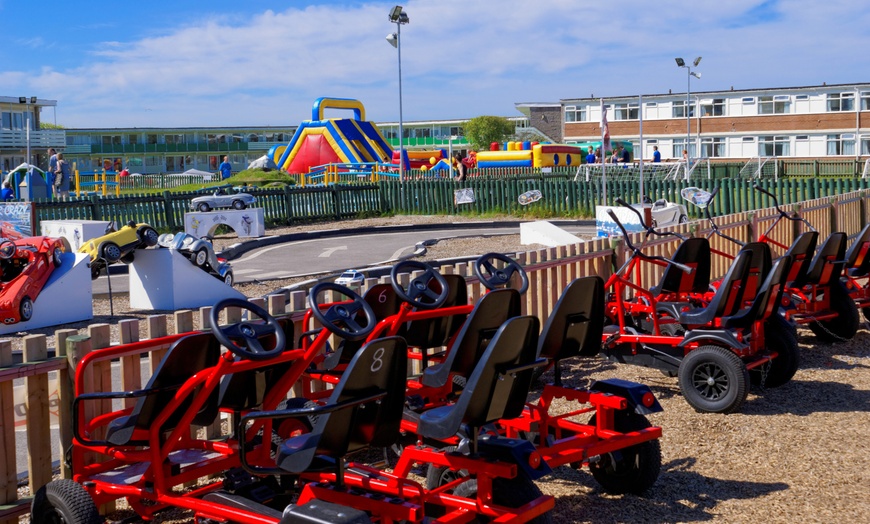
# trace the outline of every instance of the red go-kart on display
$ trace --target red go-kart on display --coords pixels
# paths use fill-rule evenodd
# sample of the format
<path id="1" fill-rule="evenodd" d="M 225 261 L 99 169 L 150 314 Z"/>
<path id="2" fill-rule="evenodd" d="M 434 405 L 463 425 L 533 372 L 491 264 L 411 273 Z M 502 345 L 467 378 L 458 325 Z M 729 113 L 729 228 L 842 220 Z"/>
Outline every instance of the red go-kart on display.
<path id="1" fill-rule="evenodd" d="M 6 324 L 13 324 L 30 320 L 33 314 L 33 302 L 38 296 L 54 269 L 62 264 L 62 253 L 69 251 L 69 246 L 65 239 L 39 236 L 20 239 L 12 241 L 7 240 L 0 242 L 0 321 Z"/>

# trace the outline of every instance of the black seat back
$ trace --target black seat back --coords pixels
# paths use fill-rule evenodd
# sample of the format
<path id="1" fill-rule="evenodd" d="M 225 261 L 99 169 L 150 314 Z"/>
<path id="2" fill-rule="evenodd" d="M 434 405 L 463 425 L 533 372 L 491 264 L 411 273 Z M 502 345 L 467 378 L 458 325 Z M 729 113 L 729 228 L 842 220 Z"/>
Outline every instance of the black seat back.
<path id="1" fill-rule="evenodd" d="M 535 316 L 521 316 L 510 319 L 500 327 L 467 381 L 466 385 L 455 404 L 441 407 L 426 411 L 420 417 L 418 431 L 422 436 L 439 439 L 455 435 L 462 424 L 474 429 L 500 419 L 516 418 L 522 413 L 531 384 L 533 368 L 528 366 L 535 362 L 540 322 Z"/>
<path id="2" fill-rule="evenodd" d="M 566 287 L 545 323 L 540 338 L 538 352 L 539 357 L 557 361 L 574 356 L 595 356 L 600 351 L 604 321 L 604 282 L 598 275 L 576 279 Z"/>
<path id="3" fill-rule="evenodd" d="M 377 322 L 397 314 L 400 311 L 401 301 L 393 288 L 391 284 L 378 284 L 369 288 L 364 294 L 363 299 L 373 310 Z M 355 340 L 341 339 L 337 350 L 340 354 L 338 362 L 344 364 L 349 363 L 358 350 L 362 347 L 365 342 L 364 340 Z M 361 309 L 358 314 L 361 324 L 364 317 L 364 313 Z M 404 336 L 404 329 L 402 329 L 395 335 L 400 336 Z"/>
<path id="4" fill-rule="evenodd" d="M 867 255 L 870 250 L 870 224 L 868 224 L 859 234 L 846 253 L 846 266 L 851 276 L 857 277 L 866 276 L 870 271 L 870 256 Z"/>
<path id="5" fill-rule="evenodd" d="M 755 322 L 763 322 L 775 312 L 779 307 L 789 268 L 792 263 L 791 257 L 786 255 L 776 261 L 759 288 L 750 306 L 739 311 L 733 315 L 722 320 L 723 327 L 731 328 L 748 329 Z"/>
<path id="6" fill-rule="evenodd" d="M 398 439 L 405 399 L 407 356 L 407 345 L 402 337 L 387 337 L 369 342 L 354 356 L 328 400 L 325 407 L 333 407 L 345 402 L 349 405 L 335 408 L 319 415 L 312 432 L 286 440 L 278 454 L 278 465 L 287 471 L 301 472 L 307 469 L 316 455 L 338 458 L 367 447 L 384 447 L 394 444 Z M 383 394 L 383 398 L 363 403 L 352 402 Z"/>
<path id="7" fill-rule="evenodd" d="M 815 251 L 818 240 L 818 233 L 814 231 L 810 231 L 801 234 L 797 237 L 785 254 L 792 257 L 792 261 L 787 278 L 787 282 L 803 281 L 806 277 L 811 262 Z"/>
<path id="8" fill-rule="evenodd" d="M 708 239 L 700 237 L 687 239 L 681 243 L 671 257 L 676 262 L 694 268 L 693 273 L 687 273 L 672 265 L 667 266 L 658 285 L 653 290 L 654 294 L 669 293 L 705 293 L 710 285 L 711 263 L 711 253 Z"/>
<path id="9" fill-rule="evenodd" d="M 712 323 L 714 319 L 733 315 L 741 308 L 743 297 L 743 288 L 749 269 L 752 253 L 748 251 L 740 251 L 733 261 L 715 294 L 706 307 L 691 310 L 680 315 L 680 323 L 687 325 L 706 325 Z"/>
<path id="10" fill-rule="evenodd" d="M 115 420 L 108 426 L 106 439 L 113 444 L 122 445 L 133 444 L 131 440 L 134 430 L 147 430 L 152 427 L 156 418 L 175 396 L 179 388 L 189 379 L 197 373 L 216 365 L 220 356 L 220 345 L 212 333 L 205 333 L 192 334 L 179 339 L 173 343 L 160 363 L 144 389 L 154 391 L 138 399 L 130 415 Z M 216 387 L 191 422 L 195 425 L 207 425 L 213 422 L 218 412 L 218 392 Z M 192 402 L 190 395 L 168 418 L 161 428 L 161 433 L 173 430 Z M 198 394 L 202 386 L 198 386 L 194 391 L 194 395 Z"/>
<path id="11" fill-rule="evenodd" d="M 404 335 L 409 346 L 424 348 L 438 347 L 446 344 L 460 328 L 467 318 L 467 314 L 460 314 L 443 317 L 419 320 L 415 320 L 408 323 Z M 449 289 L 447 298 L 441 307 L 463 306 L 468 304 L 467 286 L 464 277 L 460 275 L 444 275 Z M 437 287 L 437 282 L 432 281 Z M 436 291 L 440 292 L 440 288 Z"/>
<path id="12" fill-rule="evenodd" d="M 767 243 L 761 242 L 750 242 L 741 248 L 741 251 L 746 251 L 752 254 L 749 264 L 749 269 L 743 294 L 746 297 L 754 296 L 771 269 L 772 261 L 772 257 L 770 247 Z"/>
<path id="13" fill-rule="evenodd" d="M 844 232 L 834 232 L 826 239 L 813 259 L 804 279 L 797 279 L 794 284 L 796 288 L 809 284 L 823 286 L 827 286 L 833 281 L 838 280 L 842 273 L 843 267 L 845 263 L 845 254 L 847 237 Z"/>
<path id="14" fill-rule="evenodd" d="M 492 290 L 484 295 L 476 305 L 461 329 L 443 362 L 425 369 L 422 381 L 424 385 L 435 387 L 444 386 L 451 371 L 465 377 L 470 375 L 494 336 L 505 321 L 521 314 L 520 294 L 517 290 L 510 288 Z"/>
<path id="15" fill-rule="evenodd" d="M 282 375 L 287 372 L 292 365 L 291 361 L 279 365 L 269 366 L 224 376 L 221 381 L 219 399 L 219 407 L 239 412 L 260 407 L 266 394 Z M 294 325 L 288 318 L 282 318 L 277 320 L 285 334 L 285 339 L 287 343 L 286 351 L 294 349 L 291 343 L 294 339 Z M 274 337 L 270 335 L 260 338 L 264 348 L 268 350 L 274 348 Z"/>

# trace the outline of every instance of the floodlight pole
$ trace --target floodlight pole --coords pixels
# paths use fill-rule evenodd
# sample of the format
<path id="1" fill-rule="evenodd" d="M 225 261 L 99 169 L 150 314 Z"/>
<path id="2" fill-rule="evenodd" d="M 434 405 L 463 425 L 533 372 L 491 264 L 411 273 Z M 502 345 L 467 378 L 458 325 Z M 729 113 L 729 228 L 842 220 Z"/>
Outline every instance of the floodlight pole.
<path id="1" fill-rule="evenodd" d="M 399 169 L 400 181 L 403 181 L 405 176 L 404 169 L 404 153 L 403 116 L 402 74 L 401 65 L 402 65 L 401 54 L 401 25 L 409 23 L 409 19 L 402 7 L 397 5 L 392 9 L 388 18 L 391 22 L 396 24 L 397 28 L 395 35 L 395 46 L 398 51 L 398 66 L 399 88 L 399 146 L 400 150 Z"/>
<path id="2" fill-rule="evenodd" d="M 678 67 L 687 68 L 687 83 L 686 106 L 687 131 L 686 140 L 687 162 L 687 172 L 688 170 L 688 166 L 691 138 L 690 100 L 691 84 L 691 77 L 694 76 L 700 79 L 700 75 L 692 72 L 692 65 L 686 64 L 682 58 L 675 58 Z M 701 60 L 701 57 L 697 57 L 693 62 L 693 66 L 697 67 Z"/>

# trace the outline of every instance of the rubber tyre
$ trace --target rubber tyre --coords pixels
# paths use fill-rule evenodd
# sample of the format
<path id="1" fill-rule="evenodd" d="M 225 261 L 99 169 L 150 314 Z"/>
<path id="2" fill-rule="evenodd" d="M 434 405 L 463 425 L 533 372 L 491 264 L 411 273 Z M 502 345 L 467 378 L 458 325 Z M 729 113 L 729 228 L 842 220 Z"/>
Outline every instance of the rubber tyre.
<path id="1" fill-rule="evenodd" d="M 763 384 L 761 383 L 762 373 L 757 367 L 750 371 L 751 384 L 769 388 L 775 388 L 783 385 L 790 381 L 800 366 L 800 352 L 798 344 L 790 326 L 777 319 L 771 319 L 765 323 L 765 338 L 767 349 L 778 353 L 777 357 L 772 360 Z"/>
<path id="2" fill-rule="evenodd" d="M 865 319 L 866 320 L 869 322 L 870 322 L 870 307 L 866 307 L 861 309 Z"/>
<path id="3" fill-rule="evenodd" d="M 198 204 L 197 209 L 198 211 L 203 212 L 207 212 L 210 210 L 210 206 L 206 203 L 203 202 Z"/>
<path id="4" fill-rule="evenodd" d="M 118 245 L 110 242 L 103 244 L 100 248 L 100 253 L 101 257 L 105 259 L 107 263 L 114 263 L 118 261 L 122 256 L 122 252 Z"/>
<path id="5" fill-rule="evenodd" d="M 33 313 L 33 303 L 31 298 L 27 296 L 22 298 L 19 307 L 20 321 L 23 322 L 29 321 L 32 317 Z"/>
<path id="6" fill-rule="evenodd" d="M 59 479 L 49 483 L 38 490 L 31 504 L 31 522 L 43 524 L 98 524 L 104 522 L 93 500 L 84 488 L 74 481 L 67 479 Z"/>
<path id="7" fill-rule="evenodd" d="M 748 394 L 749 374 L 742 360 L 730 350 L 717 346 L 708 345 L 691 351 L 683 360 L 678 370 L 679 384 L 686 401 L 698 412 L 707 413 L 730 413 L 738 410 L 745 400 Z"/>
<path id="8" fill-rule="evenodd" d="M 135 259 L 135 254 L 132 252 L 129 253 L 121 257 L 120 261 L 125 264 L 131 264 Z"/>
<path id="9" fill-rule="evenodd" d="M 234 283 L 234 278 L 233 273 L 234 272 L 230 271 L 224 275 L 223 280 L 224 284 L 225 284 L 230 287 L 232 287 Z"/>
<path id="10" fill-rule="evenodd" d="M 92 264 L 90 269 L 91 271 L 91 276 L 92 280 L 94 280 L 98 279 L 101 273 L 101 267 Z"/>
<path id="11" fill-rule="evenodd" d="M 52 251 L 52 261 L 55 268 L 60 266 L 62 263 L 62 257 L 63 251 L 59 248 L 54 248 Z"/>
<path id="12" fill-rule="evenodd" d="M 833 283 L 830 288 L 830 299 L 831 309 L 837 313 L 837 317 L 827 320 L 809 323 L 808 326 L 819 341 L 830 343 L 851 340 L 857 332 L 860 320 L 857 306 L 840 283 Z"/>
<path id="13" fill-rule="evenodd" d="M 150 247 L 156 246 L 158 243 L 159 235 L 156 230 L 150 227 L 146 227 L 139 232 L 139 236 L 140 240 L 145 246 Z"/>
<path id="14" fill-rule="evenodd" d="M 199 248 L 196 252 L 192 258 L 195 265 L 199 267 L 204 267 L 208 260 L 208 253 L 206 248 Z"/>
<path id="15" fill-rule="evenodd" d="M 590 463 L 590 471 L 597 482 L 609 493 L 643 495 L 654 485 L 660 474 L 662 460 L 660 442 L 656 439 L 638 444 L 604 455 L 598 463 Z M 614 426 L 617 431 L 624 433 L 648 428 L 652 426 L 645 416 L 626 410 L 614 413 Z M 595 426 L 596 416 L 592 415 L 589 424 Z"/>
<path id="16" fill-rule="evenodd" d="M 285 419 L 272 430 L 276 435 L 273 435 L 273 441 L 276 436 L 282 441 L 298 433 L 310 433 L 318 421 L 318 416 L 309 416 L 304 418 Z M 298 409 L 318 406 L 315 402 L 302 397 L 298 398 L 290 398 L 280 403 L 277 408 L 278 411 Z"/>
<path id="17" fill-rule="evenodd" d="M 233 200 L 232 203 L 232 208 L 238 210 L 243 210 L 247 207 L 245 203 L 241 200 Z"/>
<path id="18" fill-rule="evenodd" d="M 678 223 L 682 224 L 687 223 L 690 221 L 686 215 L 680 215 L 678 219 Z"/>

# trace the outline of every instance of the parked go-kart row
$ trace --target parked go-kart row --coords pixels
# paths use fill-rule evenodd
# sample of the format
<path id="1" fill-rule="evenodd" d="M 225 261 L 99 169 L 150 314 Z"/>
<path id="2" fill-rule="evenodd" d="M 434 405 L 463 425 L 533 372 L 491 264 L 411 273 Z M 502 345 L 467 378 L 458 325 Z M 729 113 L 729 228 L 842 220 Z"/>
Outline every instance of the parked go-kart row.
<path id="1" fill-rule="evenodd" d="M 255 305 L 239 300 L 223 300 L 210 312 L 214 330 L 134 343 L 90 352 L 78 365 L 75 378 L 74 443 L 69 455 L 74 479 L 52 482 L 36 495 L 32 508 L 34 521 L 98 522 L 97 505 L 123 497 L 145 520 L 169 507 L 189 509 L 202 521 L 229 522 L 467 522 L 473 520 L 505 522 L 549 522 L 553 498 L 542 494 L 533 482 L 559 465 L 587 466 L 605 490 L 617 493 L 642 493 L 656 481 L 660 469 L 659 428 L 650 425 L 644 415 L 661 409 L 651 391 L 642 385 L 619 380 L 596 381 L 587 391 L 547 384 L 538 403 L 525 404 L 535 371 L 568 358 L 598 354 L 604 321 L 604 285 L 599 277 L 581 278 L 570 284 L 540 333 L 540 319 L 520 315 L 520 291 L 494 288 L 475 304 L 468 304 L 466 282 L 459 276 L 443 276 L 423 264 L 408 262 L 395 266 L 391 284 L 371 287 L 363 298 L 346 287 L 326 282 L 312 288 L 301 334 L 287 318 L 275 318 Z M 127 392 L 87 392 L 83 385 L 97 363 L 168 346 L 169 350 L 145 389 Z M 500 255 L 489 255 L 474 266 L 488 289 L 508 284 L 515 273 L 528 282 L 522 267 Z M 189 426 L 211 424 L 223 413 L 233 413 L 232 434 L 216 439 L 192 438 Z M 391 446 L 401 452 L 391 472 L 352 458 L 368 449 Z M 260 318 L 220 326 L 220 311 L 237 306 Z M 96 411 L 108 399 L 136 399 L 132 407 L 103 413 Z M 550 413 L 550 402 L 563 396 L 577 406 L 568 413 Z M 409 358 L 426 362 L 422 375 L 407 375 Z M 428 466 L 425 485 L 411 479 L 412 468 Z M 404 269 L 423 269 L 403 287 L 398 272 Z M 183 490 L 181 485 L 200 479 L 199 485 Z M 326 291 L 345 299 L 322 299 Z"/>

